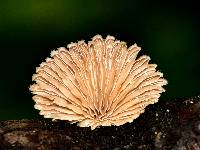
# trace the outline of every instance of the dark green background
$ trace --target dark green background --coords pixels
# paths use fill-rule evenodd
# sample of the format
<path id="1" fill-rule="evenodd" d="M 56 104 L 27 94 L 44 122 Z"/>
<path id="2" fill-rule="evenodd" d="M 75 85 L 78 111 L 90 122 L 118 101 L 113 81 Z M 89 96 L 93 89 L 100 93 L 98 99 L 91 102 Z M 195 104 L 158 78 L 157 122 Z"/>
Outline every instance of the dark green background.
<path id="1" fill-rule="evenodd" d="M 151 63 L 158 63 L 158 69 L 165 74 L 163 75 L 170 83 L 165 87 L 167 91 L 161 96 L 160 100 L 172 100 L 175 98 L 194 96 L 200 94 L 200 59 L 199 38 L 200 32 L 199 28 L 200 24 L 199 20 L 200 18 L 198 5 L 191 1 L 170 1 L 166 2 L 160 1 L 146 1 L 142 0 L 132 1 L 121 0 L 109 1 L 79 0 L 81 1 L 67 0 L 63 1 L 57 0 L 6 0 L 0 2 L 0 65 L 0 120 L 9 119 L 36 118 L 39 117 L 38 112 L 33 107 L 34 103 L 31 98 L 32 96 L 28 90 L 31 80 L 32 74 L 35 73 L 35 68 L 50 55 L 51 50 L 67 45 L 68 43 L 83 39 L 87 41 L 96 34 L 100 34 L 105 38 L 108 34 L 116 37 L 116 38 L 127 42 L 129 46 L 136 43 L 143 48 L 140 54 L 145 54 L 151 57 Z"/>

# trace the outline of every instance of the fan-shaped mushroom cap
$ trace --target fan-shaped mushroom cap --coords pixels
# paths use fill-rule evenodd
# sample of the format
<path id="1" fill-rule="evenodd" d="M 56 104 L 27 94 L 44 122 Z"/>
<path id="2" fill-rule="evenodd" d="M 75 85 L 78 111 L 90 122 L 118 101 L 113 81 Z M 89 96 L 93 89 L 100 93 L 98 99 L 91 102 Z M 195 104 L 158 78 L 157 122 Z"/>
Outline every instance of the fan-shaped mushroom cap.
<path id="1" fill-rule="evenodd" d="M 91 126 L 92 130 L 93 129 L 99 126 L 121 125 L 127 122 L 131 122 L 142 113 L 143 113 L 146 106 L 157 102 L 161 93 L 165 91 L 162 86 L 167 84 L 166 80 L 162 78 L 164 75 L 156 70 L 156 64 L 149 64 L 150 57 L 144 55 L 136 59 L 137 55 L 141 48 L 135 44 L 127 48 L 126 43 L 115 39 L 113 36 L 107 36 L 105 40 L 99 35 L 95 35 L 87 45 L 84 41 L 80 41 L 77 43 L 72 43 L 67 46 L 67 49 L 63 47 L 51 52 L 51 58 L 47 58 L 45 62 L 41 63 L 40 67 L 36 68 L 36 74 L 34 74 L 32 78 L 36 83 L 30 86 L 30 90 L 34 94 L 33 99 L 35 102 L 35 108 L 40 110 L 40 114 L 47 118 L 66 120 L 73 122 L 71 123 L 78 122 L 78 126 L 85 127 Z"/>

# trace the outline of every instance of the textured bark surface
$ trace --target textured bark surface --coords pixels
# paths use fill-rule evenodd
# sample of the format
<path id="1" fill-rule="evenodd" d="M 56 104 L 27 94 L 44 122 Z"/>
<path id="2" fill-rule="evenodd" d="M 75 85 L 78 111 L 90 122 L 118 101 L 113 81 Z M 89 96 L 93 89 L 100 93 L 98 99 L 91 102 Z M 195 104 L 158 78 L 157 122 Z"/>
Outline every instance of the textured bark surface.
<path id="1" fill-rule="evenodd" d="M 190 150 L 200 150 L 200 96 L 185 100 L 176 100 L 168 102 L 159 102 L 153 105 L 148 106 L 142 115 L 131 123 L 127 123 L 121 126 L 101 127 L 92 131 L 88 128 L 79 127 L 75 124 L 71 124 L 65 121 L 53 121 L 45 119 L 43 120 L 16 120 L 0 121 L 0 150 L 9 149 L 28 149 L 49 150 L 54 149 L 58 150 L 61 149 L 65 150 L 67 149 L 80 150 L 85 149 L 106 150 L 137 149 L 159 149 Z"/>

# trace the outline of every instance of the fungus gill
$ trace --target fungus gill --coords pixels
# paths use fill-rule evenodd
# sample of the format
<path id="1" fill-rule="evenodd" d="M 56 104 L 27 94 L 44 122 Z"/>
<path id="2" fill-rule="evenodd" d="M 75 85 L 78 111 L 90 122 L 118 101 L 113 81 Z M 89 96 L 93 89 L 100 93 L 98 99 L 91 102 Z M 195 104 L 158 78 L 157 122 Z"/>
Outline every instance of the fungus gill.
<path id="1" fill-rule="evenodd" d="M 40 67 L 36 68 L 36 74 L 33 75 L 32 80 L 36 82 L 36 83 L 30 86 L 30 91 L 34 94 L 33 99 L 35 102 L 35 108 L 40 110 L 40 114 L 47 118 L 67 120 L 73 123 L 77 122 L 79 126 L 84 127 L 90 126 L 92 130 L 99 126 L 109 126 L 114 125 L 118 126 L 132 121 L 144 112 L 145 107 L 150 104 L 156 103 L 161 93 L 165 91 L 162 86 L 167 84 L 167 81 L 163 78 L 163 74 L 156 70 L 157 65 L 153 64 L 149 64 L 150 57 L 143 55 L 136 59 L 137 55 L 141 48 L 135 44 L 127 48 L 126 43 L 115 39 L 113 36 L 108 36 L 104 40 L 100 35 L 96 35 L 87 44 L 83 41 L 78 41 L 78 43 L 72 43 L 67 46 L 67 49 L 63 47 L 51 52 L 51 58 L 47 58 L 45 62 L 41 63 Z"/>

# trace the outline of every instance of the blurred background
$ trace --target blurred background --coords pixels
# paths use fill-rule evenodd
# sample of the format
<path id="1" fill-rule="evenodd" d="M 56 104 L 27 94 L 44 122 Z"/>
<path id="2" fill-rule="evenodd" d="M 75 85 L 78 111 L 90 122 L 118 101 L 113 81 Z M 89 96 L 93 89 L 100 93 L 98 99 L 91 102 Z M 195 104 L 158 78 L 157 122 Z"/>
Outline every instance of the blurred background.
<path id="1" fill-rule="evenodd" d="M 165 87 L 167 91 L 160 98 L 161 101 L 173 100 L 177 98 L 186 98 L 198 95 L 200 94 L 200 51 L 199 47 L 200 23 L 200 13 L 198 5 L 193 1 L 151 1 L 139 0 L 135 1 L 119 0 L 112 1 L 76 0 L 45 0 L 41 1 L 31 0 L 8 0 L 4 1 L 0 0 L 0 7 L 0 71 L 0 120 L 31 118 L 39 118 L 38 111 L 34 109 L 34 103 L 32 100 L 32 96 L 28 89 L 30 84 L 32 84 L 32 76 L 35 72 L 35 68 L 50 55 L 51 51 L 59 47 L 65 46 L 69 43 L 83 39 L 87 41 L 97 34 L 101 34 L 104 38 L 108 35 L 114 35 L 117 39 L 128 42 L 128 46 L 137 43 L 142 49 L 140 55 L 145 54 L 151 56 L 151 63 L 158 63 L 158 69 L 165 74 L 163 75 L 170 83 Z"/>

